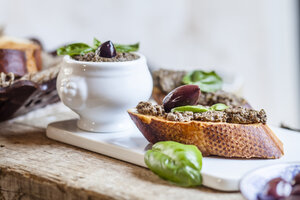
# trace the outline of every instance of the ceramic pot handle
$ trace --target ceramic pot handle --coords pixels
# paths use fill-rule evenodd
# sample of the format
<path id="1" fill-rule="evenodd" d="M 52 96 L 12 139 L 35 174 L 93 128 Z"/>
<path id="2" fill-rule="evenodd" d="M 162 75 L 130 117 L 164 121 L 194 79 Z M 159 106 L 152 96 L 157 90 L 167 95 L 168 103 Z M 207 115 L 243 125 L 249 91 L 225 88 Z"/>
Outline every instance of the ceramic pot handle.
<path id="1" fill-rule="evenodd" d="M 72 109 L 80 110 L 85 104 L 87 97 L 87 87 L 85 79 L 81 77 L 77 77 L 75 76 L 73 77 L 63 78 L 60 83 L 59 91 L 60 95 L 61 98 L 65 105 L 71 108 Z"/>

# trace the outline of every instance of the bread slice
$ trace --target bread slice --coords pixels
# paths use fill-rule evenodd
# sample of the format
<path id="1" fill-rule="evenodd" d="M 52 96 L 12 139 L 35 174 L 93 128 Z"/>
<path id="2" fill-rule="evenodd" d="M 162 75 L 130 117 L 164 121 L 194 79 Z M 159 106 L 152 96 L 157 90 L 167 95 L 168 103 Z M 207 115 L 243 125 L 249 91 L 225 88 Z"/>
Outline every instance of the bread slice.
<path id="1" fill-rule="evenodd" d="M 212 156 L 212 155 L 224 157 L 247 158 L 280 158 L 284 154 L 282 142 L 278 139 L 271 129 L 266 125 L 261 123 L 253 124 L 237 124 L 218 122 L 203 122 L 199 121 L 181 122 L 168 121 L 164 118 L 140 114 L 134 109 L 130 109 L 128 112 L 131 118 L 147 140 L 151 143 L 155 143 L 159 141 L 174 141 L 186 144 L 192 144 L 197 146 L 204 156 Z"/>
<path id="2" fill-rule="evenodd" d="M 26 63 L 27 71 L 30 73 L 36 72 L 41 70 L 42 68 L 41 51 L 41 47 L 38 45 L 28 40 L 10 37 L 8 36 L 1 36 L 0 39 L 0 49 L 9 49 L 20 50 L 24 52 L 25 52 L 26 58 Z"/>

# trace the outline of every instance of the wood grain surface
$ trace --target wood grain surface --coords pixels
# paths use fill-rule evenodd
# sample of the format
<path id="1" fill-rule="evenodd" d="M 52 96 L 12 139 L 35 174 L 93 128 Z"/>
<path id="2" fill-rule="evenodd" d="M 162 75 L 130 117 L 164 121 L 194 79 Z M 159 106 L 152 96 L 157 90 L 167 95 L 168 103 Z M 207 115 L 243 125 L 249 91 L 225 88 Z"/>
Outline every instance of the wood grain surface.
<path id="1" fill-rule="evenodd" d="M 243 199 L 240 193 L 226 193 L 217 191 L 203 187 L 189 188 L 177 187 L 161 179 L 147 169 L 111 158 L 54 141 L 46 137 L 44 128 L 38 128 L 20 123 L 14 122 L 5 122 L 0 124 L 0 200 L 17 199 L 25 200 L 30 199 L 38 200 L 43 199 L 81 199 L 85 200 L 102 199 L 187 199 L 198 199 L 213 200 L 217 199 L 228 200 L 236 200 Z"/>

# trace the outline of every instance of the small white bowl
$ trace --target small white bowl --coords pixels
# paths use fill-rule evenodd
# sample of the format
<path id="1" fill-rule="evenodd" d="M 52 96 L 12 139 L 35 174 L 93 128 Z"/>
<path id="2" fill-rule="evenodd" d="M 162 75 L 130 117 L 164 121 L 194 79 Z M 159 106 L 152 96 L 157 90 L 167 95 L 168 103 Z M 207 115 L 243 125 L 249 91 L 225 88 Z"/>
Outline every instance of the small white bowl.
<path id="1" fill-rule="evenodd" d="M 86 62 L 74 60 L 69 56 L 65 56 L 57 79 L 57 88 L 59 96 L 64 104 L 78 114 L 80 118 L 77 123 L 79 128 L 87 131 L 96 132 L 113 132 L 122 131 L 128 129 L 132 124 L 126 110 L 137 105 L 139 101 L 146 101 L 150 98 L 153 84 L 151 76 L 147 66 L 146 59 L 142 54 L 136 53 L 140 58 L 132 61 L 118 62 Z"/>

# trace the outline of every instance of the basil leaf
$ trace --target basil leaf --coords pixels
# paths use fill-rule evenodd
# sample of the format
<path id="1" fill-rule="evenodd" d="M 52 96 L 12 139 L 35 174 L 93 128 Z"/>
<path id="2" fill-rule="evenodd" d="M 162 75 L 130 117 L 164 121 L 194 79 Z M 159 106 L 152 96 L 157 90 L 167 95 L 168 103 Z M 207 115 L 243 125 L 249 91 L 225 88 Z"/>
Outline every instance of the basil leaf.
<path id="1" fill-rule="evenodd" d="M 166 141 L 162 142 L 159 142 L 153 145 L 152 150 L 149 150 L 145 153 L 144 160 L 149 169 L 160 177 L 173 183 L 181 186 L 188 187 L 200 185 L 202 184 L 201 167 L 202 169 L 202 155 L 196 146 L 192 145 L 186 145 L 179 143 L 171 141 Z"/>
<path id="2" fill-rule="evenodd" d="M 94 49 L 88 45 L 84 43 L 74 43 L 72 44 L 58 48 L 57 51 L 57 55 L 68 55 L 72 56 L 77 55 L 82 55 L 87 53 L 90 52 L 94 51 Z"/>
<path id="3" fill-rule="evenodd" d="M 125 53 L 138 51 L 139 47 L 139 43 L 135 43 L 137 44 L 128 45 L 114 44 L 114 46 L 117 52 Z"/>
<path id="4" fill-rule="evenodd" d="M 176 107 L 171 110 L 171 112 L 181 112 L 190 111 L 195 113 L 199 113 L 206 112 L 210 110 L 217 111 L 222 111 L 228 108 L 228 106 L 224 104 L 220 103 L 218 103 L 211 106 L 212 107 L 207 107 L 200 105 L 189 105 Z"/>
<path id="5" fill-rule="evenodd" d="M 193 84 L 198 85 L 203 92 L 214 92 L 221 89 L 222 88 L 222 84 L 223 82 L 220 76 L 217 75 L 214 71 L 208 72 L 207 72 L 200 70 L 196 70 L 190 73 L 189 73 L 183 77 L 182 82 L 185 84 Z"/>
<path id="6" fill-rule="evenodd" d="M 95 52 L 95 51 L 102 43 L 96 38 L 94 38 L 93 41 L 93 47 L 91 47 L 88 45 L 84 43 L 75 43 L 65 46 L 61 47 L 57 49 L 57 54 L 60 55 L 68 55 L 72 56 L 77 55 L 83 55 L 90 52 Z M 115 48 L 117 52 L 129 52 L 138 51 L 139 47 L 139 43 L 135 43 L 137 44 L 128 45 L 114 44 Z"/>
<path id="7" fill-rule="evenodd" d="M 94 37 L 93 41 L 93 45 L 95 50 L 101 45 L 101 43 L 98 39 Z"/>
<path id="8" fill-rule="evenodd" d="M 209 108 L 212 110 L 217 111 L 222 111 L 228 108 L 228 106 L 224 104 L 220 103 L 218 103 L 213 105 Z"/>
<path id="9" fill-rule="evenodd" d="M 209 108 L 206 107 L 201 105 L 195 105 L 197 106 L 189 105 L 185 105 L 187 106 L 182 106 L 176 107 L 171 110 L 171 112 L 180 112 L 191 111 L 195 113 L 200 113 L 209 111 Z"/>

